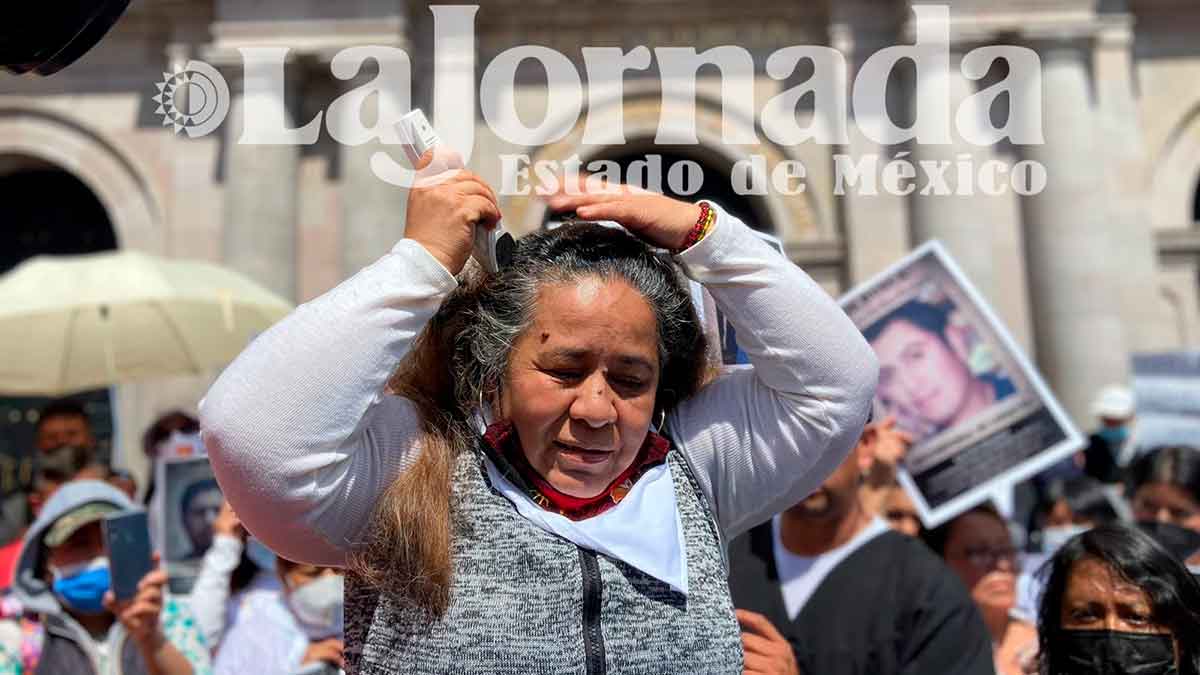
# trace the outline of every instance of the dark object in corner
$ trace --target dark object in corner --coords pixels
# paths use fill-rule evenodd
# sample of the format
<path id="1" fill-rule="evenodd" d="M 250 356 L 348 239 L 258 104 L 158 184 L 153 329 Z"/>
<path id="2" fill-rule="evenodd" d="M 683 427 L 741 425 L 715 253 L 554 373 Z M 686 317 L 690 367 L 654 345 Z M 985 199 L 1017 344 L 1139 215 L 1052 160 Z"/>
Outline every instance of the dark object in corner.
<path id="1" fill-rule="evenodd" d="M 117 21 L 129 4 L 130 0 L 69 0 L 60 2 L 11 2 L 1 10 L 3 17 L 0 21 L 0 67 L 15 74 L 31 72 L 44 76 L 53 74 L 74 62 L 98 43 Z"/>

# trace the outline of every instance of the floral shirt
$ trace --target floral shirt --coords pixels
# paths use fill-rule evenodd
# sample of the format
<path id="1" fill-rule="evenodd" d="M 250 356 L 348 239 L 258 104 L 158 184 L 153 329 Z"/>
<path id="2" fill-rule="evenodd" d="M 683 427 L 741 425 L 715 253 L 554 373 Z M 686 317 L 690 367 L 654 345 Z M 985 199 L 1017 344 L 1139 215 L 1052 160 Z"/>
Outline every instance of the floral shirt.
<path id="1" fill-rule="evenodd" d="M 211 675 L 212 671 L 210 655 L 212 650 L 206 643 L 189 605 L 185 597 L 167 596 L 160 618 L 165 636 L 181 653 L 193 668 L 193 675 Z"/>
<path id="2" fill-rule="evenodd" d="M 19 604 L 11 596 L 0 599 L 0 675 L 31 675 L 36 672 L 44 641 L 44 632 L 41 622 L 32 616 L 23 614 Z M 185 658 L 192 666 L 194 675 L 211 675 L 212 671 L 209 652 L 197 624 L 185 599 L 167 595 L 160 617 L 160 623 L 165 637 Z M 109 673 L 110 650 L 101 650 L 101 673 Z"/>

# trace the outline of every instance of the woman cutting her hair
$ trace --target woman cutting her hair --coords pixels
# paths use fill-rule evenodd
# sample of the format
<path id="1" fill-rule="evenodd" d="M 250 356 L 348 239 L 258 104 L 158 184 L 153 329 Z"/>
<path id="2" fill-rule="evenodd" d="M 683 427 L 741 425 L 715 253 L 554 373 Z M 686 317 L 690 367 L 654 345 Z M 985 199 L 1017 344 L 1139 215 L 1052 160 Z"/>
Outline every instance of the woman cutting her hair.
<path id="1" fill-rule="evenodd" d="M 496 196 L 479 177 L 462 170 L 444 181 L 410 191 L 405 238 L 381 259 L 263 333 L 220 377 L 201 404 L 202 427 L 219 480 L 248 528 L 281 556 L 311 564 L 347 566 L 345 654 L 348 673 L 742 673 L 744 647 L 728 592 L 724 542 L 799 500 L 823 481 L 854 445 L 866 419 L 877 376 L 876 358 L 853 324 L 817 284 L 713 203 L 691 204 L 628 188 L 561 192 L 549 198 L 551 209 L 621 223 L 625 231 L 580 222 L 521 238 L 510 263 L 494 275 L 463 274 L 476 224 L 492 227 L 500 217 Z M 705 338 L 678 270 L 705 286 L 733 325 L 753 365 L 708 381 Z"/>

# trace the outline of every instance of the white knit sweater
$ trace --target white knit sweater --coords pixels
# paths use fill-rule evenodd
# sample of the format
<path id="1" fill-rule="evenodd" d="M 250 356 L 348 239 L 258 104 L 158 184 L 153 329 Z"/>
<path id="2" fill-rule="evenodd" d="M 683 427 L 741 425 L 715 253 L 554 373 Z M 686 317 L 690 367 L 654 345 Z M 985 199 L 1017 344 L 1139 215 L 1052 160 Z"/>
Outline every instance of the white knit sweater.
<path id="1" fill-rule="evenodd" d="M 379 260 L 325 294 L 301 306 L 257 339 L 224 371 L 199 406 L 204 439 L 220 483 L 247 528 L 286 559 L 341 566 L 350 547 L 362 538 L 378 496 L 417 457 L 420 425 L 411 401 L 384 392 L 385 384 L 413 340 L 457 282 L 418 242 L 405 238 Z M 866 419 L 877 379 L 877 363 L 869 345 L 839 307 L 810 277 L 753 235 L 747 226 L 719 208 L 716 226 L 702 241 L 675 257 L 688 276 L 704 285 L 731 323 L 753 367 L 729 371 L 676 408 L 667 419 L 667 433 L 695 470 L 727 538 L 739 534 L 802 499 L 825 479 L 855 444 Z"/>

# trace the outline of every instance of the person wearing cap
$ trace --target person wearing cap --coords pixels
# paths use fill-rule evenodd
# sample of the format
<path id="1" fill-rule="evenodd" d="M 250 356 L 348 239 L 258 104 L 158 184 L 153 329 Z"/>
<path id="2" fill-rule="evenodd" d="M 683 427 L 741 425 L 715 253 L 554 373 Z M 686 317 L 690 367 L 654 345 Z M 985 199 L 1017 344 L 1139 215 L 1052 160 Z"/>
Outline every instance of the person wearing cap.
<path id="1" fill-rule="evenodd" d="M 140 581 L 137 594 L 129 601 L 116 601 L 110 590 L 109 560 L 100 522 L 108 515 L 132 511 L 136 508 L 123 492 L 101 481 L 83 480 L 65 484 L 48 500 L 25 537 L 13 589 L 13 599 L 21 605 L 21 616 L 0 632 L 0 673 L 26 675 L 37 673 L 69 673 L 73 675 L 200 675 L 211 672 L 207 650 L 186 608 L 164 594 L 167 573 L 154 569 Z"/>
<path id="2" fill-rule="evenodd" d="M 1092 412 L 1099 420 L 1100 428 L 1090 436 L 1088 445 L 1084 452 L 1084 472 L 1089 475 L 1105 483 L 1120 483 L 1122 478 L 1123 454 L 1128 441 L 1135 412 L 1135 403 L 1133 394 L 1128 388 L 1120 385 L 1110 385 L 1101 390 L 1092 405 Z"/>

